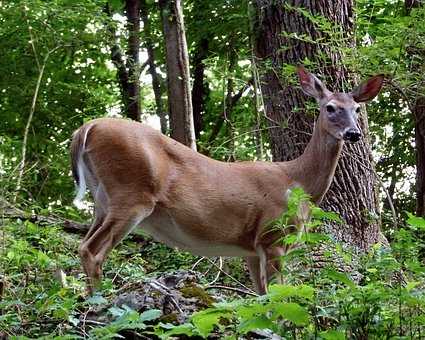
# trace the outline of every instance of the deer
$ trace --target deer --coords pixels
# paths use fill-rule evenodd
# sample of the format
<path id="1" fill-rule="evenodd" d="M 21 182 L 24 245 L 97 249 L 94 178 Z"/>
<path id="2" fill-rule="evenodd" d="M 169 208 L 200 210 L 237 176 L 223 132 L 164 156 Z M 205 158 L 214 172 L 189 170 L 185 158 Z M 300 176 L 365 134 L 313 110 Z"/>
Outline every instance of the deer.
<path id="1" fill-rule="evenodd" d="M 141 123 L 120 118 L 101 118 L 90 121 L 74 132 L 71 144 L 72 173 L 77 187 L 76 203 L 81 202 L 88 187 L 94 202 L 94 221 L 80 244 L 79 253 L 83 269 L 87 277 L 88 294 L 92 294 L 100 285 L 102 274 L 102 265 L 112 249 L 136 228 L 140 228 L 159 242 L 205 257 L 220 256 L 245 258 L 253 285 L 258 294 L 265 294 L 271 278 L 279 271 L 278 257 L 284 253 L 284 247 L 276 242 L 280 235 L 266 232 L 268 223 L 276 219 L 285 211 L 291 190 L 299 186 L 310 196 L 313 203 L 319 204 L 330 187 L 344 142 L 358 142 L 362 135 L 358 122 L 360 104 L 372 100 L 380 91 L 384 81 L 384 75 L 377 75 L 364 82 L 348 93 L 333 93 L 313 74 L 299 66 L 297 72 L 302 91 L 317 100 L 320 111 L 315 123 L 311 138 L 303 153 L 298 158 L 284 162 L 248 161 L 228 163 L 209 158 Z"/>

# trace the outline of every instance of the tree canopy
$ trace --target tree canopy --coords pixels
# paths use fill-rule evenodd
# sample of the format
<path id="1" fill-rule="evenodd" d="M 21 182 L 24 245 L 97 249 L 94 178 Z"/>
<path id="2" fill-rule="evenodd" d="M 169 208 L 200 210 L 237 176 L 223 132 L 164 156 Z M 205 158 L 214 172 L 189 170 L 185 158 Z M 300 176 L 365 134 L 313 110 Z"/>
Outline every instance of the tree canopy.
<path id="1" fill-rule="evenodd" d="M 0 337 L 24 335 L 29 337 L 70 335 L 102 337 L 132 329 L 148 330 L 165 339 L 172 334 L 238 336 L 257 329 L 266 329 L 283 337 L 308 337 L 330 339 L 408 336 L 420 338 L 424 331 L 424 280 L 425 152 L 425 8 L 422 0 L 373 0 L 314 2 L 271 0 L 185 0 L 9 0 L 0 2 L 0 201 L 2 240 L 1 280 Z M 362 112 L 361 126 L 366 136 L 360 146 L 347 146 L 338 169 L 335 183 L 313 221 L 326 227 L 301 240 L 309 251 L 298 255 L 303 269 L 295 265 L 297 252 L 285 259 L 291 266 L 284 286 L 273 286 L 265 300 L 238 300 L 217 305 L 183 320 L 165 319 L 149 328 L 158 317 L 152 305 L 151 312 L 125 306 L 110 307 L 108 319 L 93 319 L 89 330 L 83 322 L 82 311 L 89 313 L 93 306 L 106 306 L 105 297 L 95 296 L 86 305 L 77 299 L 83 295 L 83 278 L 78 275 L 77 236 L 62 230 L 75 231 L 89 220 L 90 200 L 84 213 L 72 205 L 75 189 L 70 170 L 69 146 L 74 130 L 91 119 L 109 116 L 146 122 L 173 138 L 180 127 L 201 154 L 226 162 L 287 160 L 306 148 L 317 114 L 317 104 L 302 94 L 295 71 L 300 65 L 319 76 L 334 91 L 348 91 L 361 81 L 379 73 L 385 76 L 384 90 Z M 147 245 L 143 261 L 134 238 L 115 251 L 106 269 L 106 300 L 111 301 L 119 295 L 111 282 L 136 282 L 147 274 L 200 265 L 191 254 L 172 252 L 139 234 Z M 343 273 L 342 266 L 314 272 L 311 262 L 321 262 L 331 252 L 345 262 L 356 262 L 356 275 Z M 234 270 L 239 289 L 248 281 L 244 264 L 232 260 L 227 263 Z M 366 246 L 351 250 L 365 234 L 357 232 L 355 220 L 376 234 Z M 217 265 L 203 261 L 207 281 L 213 282 Z M 334 242 L 317 258 L 308 256 L 328 240 Z M 66 274 L 66 281 L 50 282 L 54 273 Z M 180 33 L 187 44 L 173 38 Z M 344 191 L 344 182 L 352 191 L 351 196 Z M 170 85 L 170 79 L 177 81 L 177 90 Z M 30 301 L 36 301 L 35 306 L 25 310 Z M 342 221 L 328 211 L 337 211 Z M 391 307 L 395 302 L 400 305 L 399 311 Z M 218 284 L 229 285 L 228 277 Z M 177 72 L 170 63 L 177 60 Z M 43 331 L 43 319 L 50 325 Z M 188 73 L 181 66 L 187 61 Z"/>

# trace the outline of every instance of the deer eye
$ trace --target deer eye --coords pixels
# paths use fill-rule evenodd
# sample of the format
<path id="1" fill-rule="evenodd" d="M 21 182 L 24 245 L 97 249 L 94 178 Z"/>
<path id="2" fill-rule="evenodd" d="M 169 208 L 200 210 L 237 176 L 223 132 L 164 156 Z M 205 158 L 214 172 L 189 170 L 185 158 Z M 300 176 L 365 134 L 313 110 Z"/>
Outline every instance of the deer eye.
<path id="1" fill-rule="evenodd" d="M 334 113 L 336 111 L 334 106 L 332 105 L 327 105 L 326 108 L 327 112 L 330 113 Z"/>
<path id="2" fill-rule="evenodd" d="M 357 107 L 355 110 L 356 113 L 360 113 L 361 109 L 360 107 Z"/>

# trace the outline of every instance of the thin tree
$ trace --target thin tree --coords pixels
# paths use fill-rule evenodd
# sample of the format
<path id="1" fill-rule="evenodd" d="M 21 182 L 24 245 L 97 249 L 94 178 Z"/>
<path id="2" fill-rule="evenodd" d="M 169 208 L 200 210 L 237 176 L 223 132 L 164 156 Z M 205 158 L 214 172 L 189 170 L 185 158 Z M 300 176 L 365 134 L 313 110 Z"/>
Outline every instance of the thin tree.
<path id="1" fill-rule="evenodd" d="M 140 15 L 139 0 L 125 0 L 125 11 L 127 19 L 127 23 L 128 37 L 126 55 L 126 63 L 124 60 L 120 46 L 119 46 L 117 33 L 111 24 L 108 28 L 113 40 L 111 49 L 111 59 L 117 70 L 117 78 L 119 83 L 124 109 L 126 116 L 136 121 L 140 121 L 140 84 L 139 80 L 140 70 L 139 53 L 140 43 L 139 39 L 140 29 Z M 109 18 L 113 17 L 107 2 L 105 10 Z"/>
<path id="2" fill-rule="evenodd" d="M 146 0 L 140 0 L 141 18 L 142 18 L 143 26 L 144 40 L 143 44 L 146 49 L 148 56 L 148 69 L 152 79 L 152 86 L 154 94 L 156 106 L 156 113 L 160 119 L 161 132 L 165 134 L 167 131 L 167 120 L 163 102 L 162 97 L 162 85 L 161 87 L 162 80 L 156 69 L 155 52 L 151 28 L 151 24 L 149 16 L 149 7 Z"/>
<path id="3" fill-rule="evenodd" d="M 165 41 L 166 53 L 169 116 L 170 120 L 171 137 L 195 150 L 196 146 L 190 85 L 189 61 L 188 54 L 182 9 L 180 0 L 159 0 Z"/>

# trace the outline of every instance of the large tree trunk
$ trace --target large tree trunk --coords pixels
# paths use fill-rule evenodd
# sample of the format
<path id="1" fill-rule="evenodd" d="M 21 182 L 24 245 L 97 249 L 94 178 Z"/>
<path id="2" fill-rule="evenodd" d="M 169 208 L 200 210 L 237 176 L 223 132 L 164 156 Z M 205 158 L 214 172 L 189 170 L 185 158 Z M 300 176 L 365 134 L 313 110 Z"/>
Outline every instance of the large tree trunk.
<path id="1" fill-rule="evenodd" d="M 169 115 L 170 119 L 171 137 L 180 142 L 196 150 L 196 145 L 190 88 L 190 77 L 188 55 L 181 4 L 180 0 L 160 0 L 159 3 L 161 10 L 161 15 L 165 40 L 167 73 Z"/>
<path id="2" fill-rule="evenodd" d="M 327 45 L 318 42 L 327 40 L 327 36 L 318 30 L 316 25 L 297 9 L 302 8 L 314 16 L 323 16 L 344 31 L 344 38 L 352 37 L 353 20 L 352 1 L 336 0 L 310 1 L 256 0 L 257 21 L 256 26 L 256 54 L 262 64 L 261 82 L 265 105 L 266 113 L 273 121 L 279 122 L 282 128 L 270 130 L 274 161 L 284 161 L 294 159 L 302 153 L 310 138 L 314 122 L 314 116 L 306 110 L 306 97 L 299 88 L 289 81 L 290 77 L 283 77 L 283 68 L 286 64 L 299 65 L 307 58 L 318 66 L 308 68 L 324 79 L 330 89 L 336 91 L 346 91 L 343 85 L 350 81 L 347 72 L 341 64 L 341 55 Z M 347 221 L 343 226 L 328 225 L 327 230 L 335 239 L 352 246 L 358 250 L 365 251 L 378 241 L 386 242 L 380 231 L 379 210 L 375 187 L 375 179 L 371 171 L 373 167 L 369 144 L 367 119 L 365 109 L 360 116 L 360 125 L 364 133 L 363 140 L 355 144 L 345 145 L 343 154 L 338 165 L 334 180 L 322 204 L 323 209 L 336 211 Z M 296 33 L 299 38 L 305 35 L 317 43 L 310 43 L 305 39 L 287 37 L 292 33 Z M 319 58 L 319 53 L 326 56 L 326 60 Z M 355 44 L 352 39 L 349 44 Z"/>
<path id="3" fill-rule="evenodd" d="M 147 51 L 148 56 L 148 60 L 149 72 L 151 76 L 152 80 L 152 86 L 154 94 L 156 106 L 156 113 L 160 119 L 161 132 L 165 134 L 167 131 L 167 121 L 162 98 L 161 78 L 156 69 L 154 47 L 152 39 L 152 35 L 150 22 L 148 13 L 149 13 L 148 5 L 146 0 L 140 0 L 141 16 L 143 23 L 144 41 L 144 45 Z"/>
<path id="4" fill-rule="evenodd" d="M 413 114 L 415 119 L 415 134 L 416 156 L 416 214 L 419 216 L 425 216 L 425 97 L 421 97 L 416 99 L 413 109 L 414 110 Z"/>
<path id="5" fill-rule="evenodd" d="M 415 124 L 415 135 L 416 157 L 416 214 L 419 216 L 425 216 L 425 96 L 422 94 L 424 90 L 423 88 L 416 88 L 416 97 L 412 99 L 413 104 L 412 109 L 412 113 Z M 425 59 L 425 51 L 412 42 L 412 46 L 408 46 L 408 55 L 411 68 L 418 72 L 423 68 L 423 62 L 417 62 Z M 409 15 L 412 9 L 420 7 L 424 5 L 424 1 L 418 0 L 405 0 L 405 6 L 406 14 Z"/>

